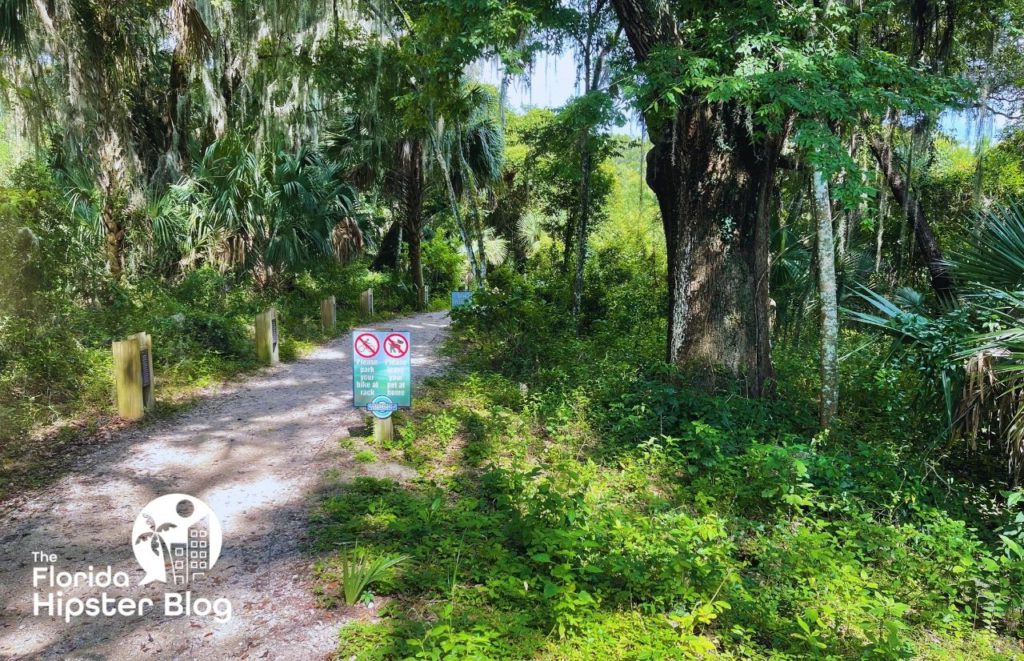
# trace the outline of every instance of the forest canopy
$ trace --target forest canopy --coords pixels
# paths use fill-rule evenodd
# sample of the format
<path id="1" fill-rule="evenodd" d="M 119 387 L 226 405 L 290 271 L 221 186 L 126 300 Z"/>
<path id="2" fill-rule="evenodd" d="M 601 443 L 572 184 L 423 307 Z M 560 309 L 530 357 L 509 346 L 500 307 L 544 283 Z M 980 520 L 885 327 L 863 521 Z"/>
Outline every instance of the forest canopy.
<path id="1" fill-rule="evenodd" d="M 472 290 L 473 303 L 451 313 L 458 346 L 451 374 L 427 388 L 425 409 L 410 412 L 408 436 L 375 450 L 413 464 L 434 482 L 410 487 L 366 481 L 325 501 L 325 547 L 359 538 L 381 553 L 412 553 L 418 570 L 396 580 L 388 633 L 360 623 L 343 632 L 341 652 L 361 654 L 385 637 L 394 656 L 499 658 L 657 657 L 677 644 L 690 655 L 899 658 L 1020 653 L 1024 544 L 1024 112 L 1024 3 L 1020 0 L 468 0 L 242 2 L 238 0 L 0 0 L 0 281 L 0 497 L 35 488 L 70 451 L 111 420 L 111 342 L 144 328 L 159 338 L 158 373 L 169 392 L 185 393 L 254 368 L 253 315 L 275 305 L 291 330 L 282 348 L 287 360 L 331 337 L 318 317 L 325 296 L 353 303 L 369 287 L 388 315 L 445 309 L 452 290 Z M 552 108 L 512 102 L 548 57 L 572 67 L 572 86 Z M 480 620 L 425 568 L 430 556 L 456 561 L 463 543 L 480 561 L 462 587 L 480 604 Z M 349 529 L 373 502 L 389 512 L 392 528 Z M 467 465 L 449 471 L 459 442 Z"/>

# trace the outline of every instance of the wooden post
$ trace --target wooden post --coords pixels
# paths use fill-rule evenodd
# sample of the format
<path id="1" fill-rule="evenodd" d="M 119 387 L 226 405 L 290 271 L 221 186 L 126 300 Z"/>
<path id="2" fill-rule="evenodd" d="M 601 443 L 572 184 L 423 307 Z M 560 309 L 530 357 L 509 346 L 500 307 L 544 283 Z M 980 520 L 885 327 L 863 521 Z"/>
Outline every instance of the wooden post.
<path id="1" fill-rule="evenodd" d="M 336 326 L 336 298 L 332 295 L 322 301 L 321 306 L 321 318 L 322 326 L 324 331 L 333 331 Z"/>
<path id="2" fill-rule="evenodd" d="M 144 403 L 142 385 L 142 372 L 140 358 L 140 348 L 138 339 L 133 338 L 122 341 L 112 342 L 113 366 L 118 414 L 123 418 L 130 420 L 137 420 L 142 418 L 144 414 Z"/>
<path id="3" fill-rule="evenodd" d="M 155 375 L 153 367 L 152 337 L 147 333 L 141 332 L 130 336 L 126 340 L 137 340 L 139 349 L 141 376 L 142 398 L 144 410 L 151 410 L 155 404 Z"/>
<path id="4" fill-rule="evenodd" d="M 385 443 L 389 443 L 393 440 L 394 432 L 393 419 L 390 417 L 382 419 L 374 416 L 374 440 L 375 444 Z"/>
<path id="5" fill-rule="evenodd" d="M 256 350 L 258 360 L 264 364 L 273 365 L 279 363 L 279 330 L 276 309 L 271 308 L 266 311 L 257 315 L 255 320 L 256 336 Z"/>
<path id="6" fill-rule="evenodd" d="M 373 288 L 370 288 L 360 294 L 360 312 L 363 318 L 367 318 L 373 315 L 374 313 Z"/>

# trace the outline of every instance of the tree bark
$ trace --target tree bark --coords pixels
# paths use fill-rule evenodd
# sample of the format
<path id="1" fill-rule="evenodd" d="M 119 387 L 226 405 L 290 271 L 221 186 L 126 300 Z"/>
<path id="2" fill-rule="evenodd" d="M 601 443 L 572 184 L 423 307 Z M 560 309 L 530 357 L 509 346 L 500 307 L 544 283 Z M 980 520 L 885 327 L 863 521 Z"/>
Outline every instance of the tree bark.
<path id="1" fill-rule="evenodd" d="M 879 185 L 878 200 L 878 214 L 876 232 L 875 261 L 875 273 L 879 273 L 881 269 L 884 241 L 884 227 L 885 217 L 887 213 L 887 204 L 888 198 L 884 186 Z"/>
<path id="2" fill-rule="evenodd" d="M 833 234 L 831 202 L 827 182 L 820 171 L 814 170 L 815 211 L 818 264 L 819 296 L 821 305 L 821 345 L 820 362 L 821 380 L 820 405 L 820 423 L 823 428 L 829 427 L 838 410 L 838 332 L 839 328 L 835 260 L 835 238 Z"/>
<path id="3" fill-rule="evenodd" d="M 422 252 L 421 248 L 422 240 L 422 232 L 409 233 L 409 255 L 410 269 L 413 279 L 414 288 L 416 293 L 416 310 L 424 310 L 426 307 L 426 301 L 424 281 L 424 276 L 422 264 Z"/>
<path id="4" fill-rule="evenodd" d="M 474 223 L 476 229 L 477 247 L 481 280 L 482 282 L 486 277 L 488 265 L 485 244 L 485 228 L 482 216 L 479 209 L 479 203 L 476 196 L 477 194 L 475 178 L 470 176 L 471 185 L 466 192 L 469 198 L 471 211 L 473 215 Z"/>
<path id="5" fill-rule="evenodd" d="M 391 223 L 381 242 L 377 253 L 370 267 L 371 270 L 380 272 L 386 269 L 394 270 L 398 270 L 401 241 L 402 227 L 404 222 L 404 218 Z"/>
<path id="6" fill-rule="evenodd" d="M 101 216 L 105 231 L 104 251 L 110 274 L 113 280 L 120 281 L 123 274 L 123 258 L 125 230 L 119 218 L 119 213 L 116 207 L 116 200 L 109 194 L 103 198 Z"/>
<path id="7" fill-rule="evenodd" d="M 478 286 L 482 286 L 483 282 L 482 274 L 470 235 L 460 212 L 458 200 L 452 180 L 450 169 L 440 146 L 440 139 L 437 133 L 436 125 L 432 125 L 431 134 L 432 147 L 443 178 L 450 208 L 454 218 L 467 254 L 471 271 Z"/>
<path id="8" fill-rule="evenodd" d="M 906 220 L 913 230 L 917 247 L 927 266 L 931 285 L 939 300 L 950 301 L 956 299 L 956 288 L 955 281 L 941 253 L 937 239 L 925 216 L 919 201 L 914 196 L 907 182 L 894 164 L 894 156 L 890 145 L 878 133 L 872 133 L 869 146 L 890 189 L 894 200 L 906 210 Z"/>
<path id="9" fill-rule="evenodd" d="M 411 139 L 403 155 L 404 184 L 403 197 L 404 226 L 409 246 L 409 262 L 416 298 L 416 308 L 421 311 L 426 305 L 421 249 L 423 230 L 423 209 L 424 187 L 423 149 L 422 142 L 417 139 Z"/>
<path id="10" fill-rule="evenodd" d="M 769 223 L 771 194 L 784 135 L 769 135 L 755 143 L 745 122 L 743 109 L 731 103 L 710 103 L 698 94 L 684 100 L 673 118 L 662 122 L 649 113 L 644 121 L 655 145 L 648 155 L 647 182 L 658 199 L 666 237 L 669 297 L 667 359 L 713 387 L 719 374 L 743 385 L 750 396 L 770 395 L 773 391 L 774 373 L 771 361 L 769 283 Z M 613 0 L 614 8 L 638 63 L 644 63 L 658 45 L 680 46 L 682 42 L 674 20 L 645 0 Z"/>
<path id="11" fill-rule="evenodd" d="M 658 199 L 664 227 L 668 257 L 669 306 L 668 359 L 714 387 L 717 375 L 725 374 L 743 383 L 748 394 L 755 396 L 771 393 L 774 374 L 770 358 L 768 268 L 769 246 L 769 203 L 781 141 L 770 139 L 760 148 L 754 144 L 735 107 L 696 101 L 678 113 L 674 121 L 661 128 L 648 158 L 647 182 Z"/>
<path id="12" fill-rule="evenodd" d="M 576 255 L 573 290 L 572 313 L 574 319 L 578 320 L 581 310 L 584 279 L 585 262 L 587 255 L 587 240 L 589 229 L 590 184 L 592 163 L 592 155 L 589 143 L 589 136 L 585 136 L 582 148 L 581 163 L 581 178 L 580 209 L 576 227 L 575 248 Z"/>

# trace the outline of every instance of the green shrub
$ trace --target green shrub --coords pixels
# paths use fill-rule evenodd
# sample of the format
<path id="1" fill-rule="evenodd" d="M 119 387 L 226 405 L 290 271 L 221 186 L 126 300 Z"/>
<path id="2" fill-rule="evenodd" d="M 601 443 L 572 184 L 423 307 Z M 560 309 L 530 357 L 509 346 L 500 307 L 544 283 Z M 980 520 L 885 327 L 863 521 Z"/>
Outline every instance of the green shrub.
<path id="1" fill-rule="evenodd" d="M 355 537 L 383 552 L 411 555 L 390 593 L 394 600 L 372 642 L 396 657 L 579 658 L 698 658 L 719 655 L 743 658 L 1010 658 L 1021 621 L 1024 550 L 1023 497 L 1004 498 L 996 485 L 982 487 L 969 476 L 948 470 L 928 449 L 935 439 L 933 412 L 917 417 L 904 387 L 920 377 L 883 360 L 886 348 L 857 333 L 845 339 L 866 346 L 843 362 L 844 419 L 825 435 L 817 430 L 814 356 L 800 346 L 777 347 L 780 398 L 756 403 L 734 393 L 697 391 L 675 369 L 661 362 L 662 322 L 646 313 L 658 297 L 637 297 L 635 284 L 647 282 L 628 257 L 609 250 L 594 258 L 585 321 L 577 331 L 565 316 L 567 282 L 542 262 L 527 278 L 501 268 L 468 307 L 455 311 L 456 370 L 418 395 L 418 408 L 391 448 L 415 462 L 425 480 L 415 485 L 359 481 L 327 500 L 318 528 L 321 548 Z M 345 653 L 361 654 L 354 635 L 343 636 Z"/>

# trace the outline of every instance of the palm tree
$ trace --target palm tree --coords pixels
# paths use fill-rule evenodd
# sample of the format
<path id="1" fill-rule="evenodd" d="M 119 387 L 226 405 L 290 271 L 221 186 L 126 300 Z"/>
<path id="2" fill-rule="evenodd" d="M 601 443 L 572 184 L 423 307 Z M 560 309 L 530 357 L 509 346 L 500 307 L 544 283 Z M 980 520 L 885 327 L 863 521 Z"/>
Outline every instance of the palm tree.
<path id="1" fill-rule="evenodd" d="M 499 99 L 495 91 L 489 87 L 473 82 L 464 83 L 457 106 L 463 115 L 454 123 L 454 130 L 447 133 L 442 140 L 456 192 L 461 192 L 468 202 L 473 220 L 473 233 L 476 237 L 476 257 L 478 261 L 478 276 L 480 283 L 485 279 L 487 266 L 484 217 L 480 213 L 480 194 L 487 195 L 500 180 L 503 165 L 504 137 L 500 121 Z"/>
<path id="2" fill-rule="evenodd" d="M 212 143 L 195 162 L 191 176 L 169 190 L 166 203 L 154 223 L 157 236 L 181 237 L 182 261 L 189 264 L 204 261 L 222 267 L 251 271 L 260 285 L 269 286 L 278 274 L 294 269 L 318 257 L 340 256 L 346 245 L 338 230 L 350 241 L 359 242 L 358 227 L 353 228 L 354 192 L 342 179 L 341 165 L 306 147 L 290 153 L 281 147 L 259 151 L 232 134 Z"/>
<path id="3" fill-rule="evenodd" d="M 27 135 L 38 148 L 49 151 L 70 171 L 89 173 L 89 184 L 95 191 L 94 218 L 100 227 L 109 273 L 118 280 L 126 263 L 128 229 L 159 230 L 143 226 L 147 208 L 191 169 L 193 155 L 233 131 L 244 132 L 255 153 L 286 135 L 286 151 L 295 155 L 303 144 L 316 144 L 326 108 L 315 77 L 297 75 L 302 62 L 290 51 L 265 57 L 257 50 L 282 43 L 313 49 L 325 27 L 338 19 L 323 0 L 268 4 L 185 0 L 103 2 L 99 0 L 53 0 L 46 2 L 0 1 L 0 73 L 6 82 L 7 101 L 19 108 L 29 124 Z M 165 224 L 164 231 L 178 226 Z"/>
<path id="4" fill-rule="evenodd" d="M 144 513 L 143 517 L 148 527 L 148 531 L 142 533 L 135 540 L 134 545 L 138 545 L 149 541 L 152 551 L 160 557 L 162 566 L 166 569 L 166 562 L 170 561 L 172 573 L 172 581 L 176 582 L 177 576 L 175 566 L 170 552 L 169 545 L 163 537 L 163 533 L 177 527 L 175 523 L 164 523 L 159 526 L 155 526 L 155 522 L 150 515 Z"/>
<path id="5" fill-rule="evenodd" d="M 405 110 L 393 101 L 412 88 L 404 80 L 402 71 L 387 69 L 386 75 L 382 72 L 374 95 L 367 95 L 338 119 L 329 136 L 328 154 L 341 163 L 347 180 L 367 193 L 374 192 L 388 200 L 401 224 L 400 229 L 409 247 L 409 265 L 419 309 L 426 306 L 421 248 L 423 233 L 428 221 L 424 214 L 424 202 L 433 184 L 442 186 L 449 199 L 449 207 L 459 227 L 473 272 L 479 278 L 485 273 L 482 264 L 483 219 L 478 198 L 485 184 L 495 183 L 500 175 L 503 138 L 497 116 L 497 98 L 490 89 L 473 83 L 466 84 L 455 108 L 456 122 L 410 122 Z M 459 198 L 467 200 L 476 226 L 470 227 L 463 222 Z M 377 58 L 367 57 L 369 68 L 395 66 L 393 57 Z M 397 234 L 397 229 L 393 227 L 389 234 Z"/>
<path id="6" fill-rule="evenodd" d="M 947 300 L 944 314 L 930 317 L 920 294 L 906 288 L 899 291 L 891 298 L 863 288 L 860 296 L 873 310 L 848 311 L 855 320 L 884 330 L 896 336 L 903 346 L 917 348 L 930 362 L 924 366 L 940 385 L 953 439 L 964 439 L 972 450 L 983 444 L 1003 444 L 1010 476 L 1018 483 L 1024 475 L 1024 323 L 1024 293 L 1024 210 L 1018 202 L 1006 202 L 978 212 L 974 224 L 978 231 L 967 238 L 967 246 L 942 267 L 954 273 L 963 296 L 954 305 Z"/>

